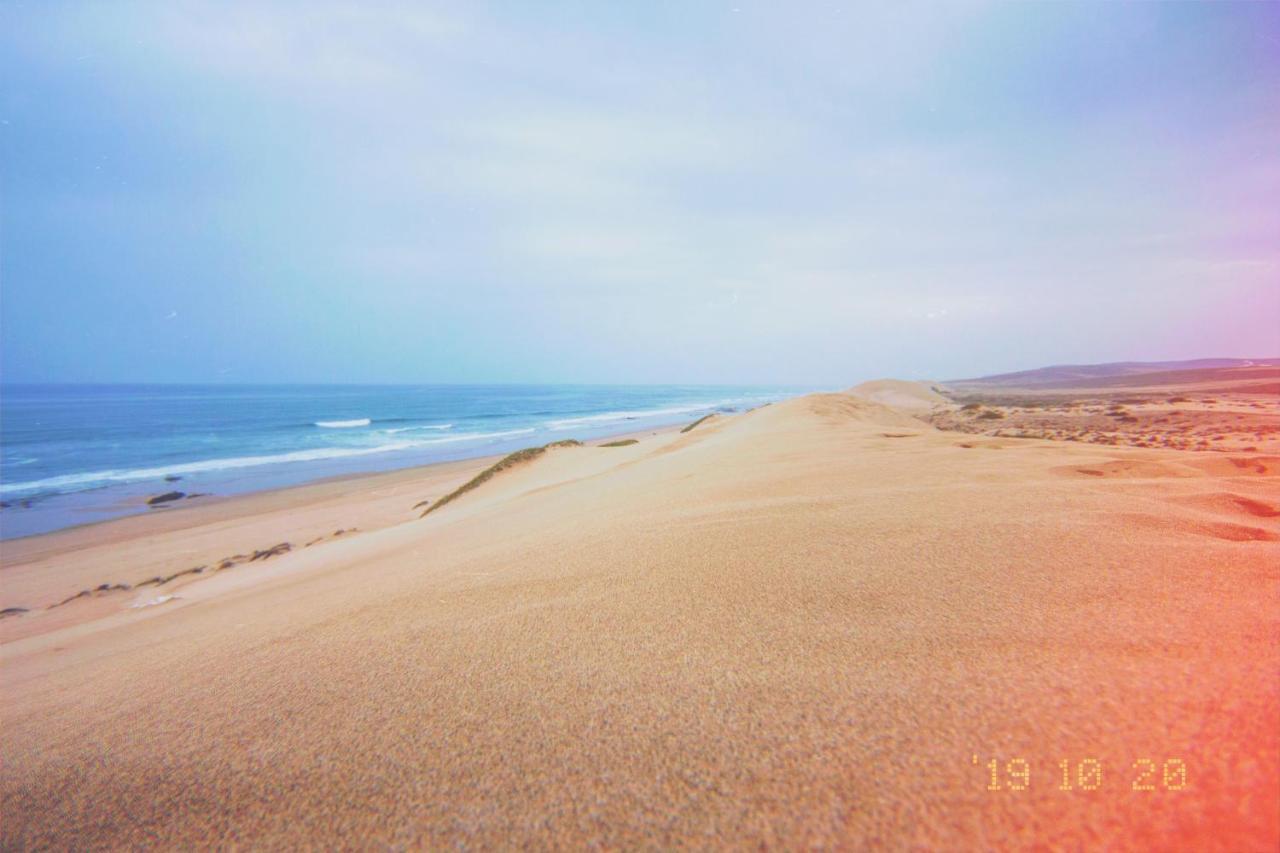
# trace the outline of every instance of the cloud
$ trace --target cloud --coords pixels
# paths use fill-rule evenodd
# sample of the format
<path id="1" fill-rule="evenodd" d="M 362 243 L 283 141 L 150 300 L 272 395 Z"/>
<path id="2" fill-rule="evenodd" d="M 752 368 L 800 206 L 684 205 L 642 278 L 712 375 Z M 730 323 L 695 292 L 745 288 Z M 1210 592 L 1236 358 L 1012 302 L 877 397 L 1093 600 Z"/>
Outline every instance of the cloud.
<path id="1" fill-rule="evenodd" d="M 61 4 L 24 13 L 21 44 L 6 52 L 40 102 L 5 101 L 18 126 L 16 204 L 34 212 L 18 258 L 32 279 L 139 290 L 151 303 L 177 275 L 188 286 L 174 307 L 185 318 L 292 317 L 300 353 L 311 334 L 344 340 L 353 315 L 374 328 L 456 334 L 458 359 L 502 363 L 502 341 L 558 338 L 592 364 L 618 366 L 618 378 L 677 379 L 682 362 L 655 357 L 646 344 L 657 334 L 688 353 L 715 340 L 706 378 L 752 379 L 732 354 L 751 348 L 789 352 L 786 379 L 849 370 L 832 360 L 866 358 L 866 343 L 934 336 L 920 360 L 945 365 L 996 330 L 1029 362 L 1062 360 L 1077 343 L 1066 330 L 1090 324 L 1099 304 L 1145 329 L 1204 307 L 1203 293 L 1243 282 L 1254 294 L 1275 278 L 1280 129 L 1276 68 L 1227 17 L 1177 8 L 1116 7 L 1104 38 L 1081 10 L 1029 5 L 881 6 L 660 4 L 572 7 L 318 3 L 300 7 L 281 3 Z M 83 177 L 78 148 L 112 144 L 118 182 Z M 40 240 L 81 247 L 89 270 L 62 268 L 55 254 L 23 261 Z M 371 364 L 402 363 L 388 342 L 358 342 Z M 1090 343 L 1100 357 L 1127 345 L 1121 324 Z M 1219 309 L 1209 315 L 1229 343 L 1240 328 Z"/>

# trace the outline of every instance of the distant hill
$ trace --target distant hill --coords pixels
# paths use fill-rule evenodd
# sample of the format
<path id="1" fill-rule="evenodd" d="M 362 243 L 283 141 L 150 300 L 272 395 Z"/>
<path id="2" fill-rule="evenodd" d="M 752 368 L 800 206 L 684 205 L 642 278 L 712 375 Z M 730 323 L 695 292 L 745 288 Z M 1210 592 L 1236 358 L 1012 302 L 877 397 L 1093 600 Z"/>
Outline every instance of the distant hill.
<path id="1" fill-rule="evenodd" d="M 1180 361 L 1156 362 L 1123 362 L 1089 365 L 1061 365 L 974 378 L 950 380 L 944 384 L 955 387 L 966 386 L 1024 388 L 1111 387 L 1136 383 L 1191 380 L 1194 372 L 1196 380 L 1238 378 L 1240 369 L 1251 368 L 1250 373 L 1265 373 L 1257 368 L 1280 368 L 1280 358 L 1241 359 L 1237 358 L 1212 358 Z"/>

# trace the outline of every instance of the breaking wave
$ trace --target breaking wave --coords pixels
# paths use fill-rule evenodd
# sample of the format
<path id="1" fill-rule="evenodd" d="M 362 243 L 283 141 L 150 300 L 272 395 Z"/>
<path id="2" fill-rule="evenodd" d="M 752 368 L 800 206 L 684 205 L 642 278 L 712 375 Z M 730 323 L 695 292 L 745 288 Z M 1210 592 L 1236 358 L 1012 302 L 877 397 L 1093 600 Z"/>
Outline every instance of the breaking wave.
<path id="1" fill-rule="evenodd" d="M 315 422 L 315 426 L 323 428 L 352 428 L 368 426 L 372 423 L 369 418 L 362 418 L 360 419 L 324 421 Z"/>
<path id="2" fill-rule="evenodd" d="M 161 467 L 104 470 L 63 475 L 33 481 L 0 483 L 0 494 L 61 491 L 117 483 L 131 482 L 260 466 L 356 457 L 441 444 L 468 441 L 480 441 L 533 433 L 533 428 L 484 433 L 467 433 L 431 439 L 405 440 L 364 447 L 327 447 L 307 449 L 277 454 L 221 458 L 169 465 Z"/>

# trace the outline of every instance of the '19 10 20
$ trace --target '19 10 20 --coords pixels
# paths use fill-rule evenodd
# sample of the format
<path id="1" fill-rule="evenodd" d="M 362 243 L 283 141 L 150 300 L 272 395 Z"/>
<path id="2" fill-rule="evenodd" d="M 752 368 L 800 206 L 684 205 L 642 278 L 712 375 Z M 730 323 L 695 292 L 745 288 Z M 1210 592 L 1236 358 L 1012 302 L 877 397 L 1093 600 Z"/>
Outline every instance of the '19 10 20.
<path id="1" fill-rule="evenodd" d="M 1134 792 L 1179 791 L 1187 789 L 1189 783 L 1187 765 L 1182 758 L 1141 758 L 1134 760 L 1128 768 L 1105 767 L 1102 761 L 1096 758 L 1060 759 L 1051 773 L 1041 767 L 1034 773 L 1030 762 L 1022 757 L 1003 760 L 994 757 L 981 763 L 978 755 L 973 754 L 972 765 L 984 767 L 984 779 L 988 792 L 1029 790 L 1034 775 L 1040 784 L 1054 784 L 1059 791 L 1098 791 L 1109 785 L 1121 784 Z"/>

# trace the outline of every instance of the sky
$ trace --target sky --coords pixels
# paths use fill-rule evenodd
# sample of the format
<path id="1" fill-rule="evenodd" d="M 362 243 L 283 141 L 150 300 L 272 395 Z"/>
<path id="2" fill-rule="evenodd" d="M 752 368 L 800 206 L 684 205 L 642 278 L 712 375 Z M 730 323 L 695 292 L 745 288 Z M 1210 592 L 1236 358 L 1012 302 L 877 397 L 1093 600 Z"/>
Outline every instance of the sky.
<path id="1" fill-rule="evenodd" d="M 0 377 L 7 382 L 523 382 L 847 384 L 876 376 L 946 379 L 1065 363 L 1280 355 L 1280 4 L 646 2 L 642 3 L 34 2 L 0 1 Z"/>

